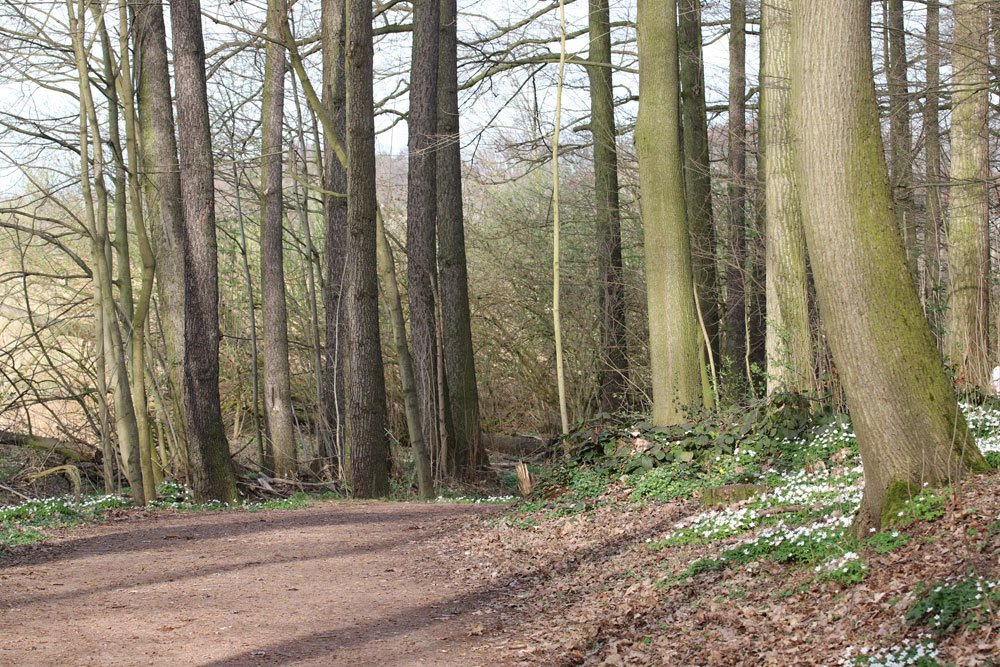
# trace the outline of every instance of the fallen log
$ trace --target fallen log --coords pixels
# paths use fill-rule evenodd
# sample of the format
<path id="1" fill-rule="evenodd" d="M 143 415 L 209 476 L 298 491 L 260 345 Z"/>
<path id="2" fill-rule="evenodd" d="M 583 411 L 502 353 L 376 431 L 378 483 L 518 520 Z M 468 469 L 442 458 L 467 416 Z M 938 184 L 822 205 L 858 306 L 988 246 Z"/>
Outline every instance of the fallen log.
<path id="1" fill-rule="evenodd" d="M 4 430 L 0 430 L 0 445 L 28 448 L 37 451 L 54 454 L 64 460 L 76 463 L 94 463 L 99 462 L 101 453 L 98 448 L 87 444 L 44 437 Z"/>

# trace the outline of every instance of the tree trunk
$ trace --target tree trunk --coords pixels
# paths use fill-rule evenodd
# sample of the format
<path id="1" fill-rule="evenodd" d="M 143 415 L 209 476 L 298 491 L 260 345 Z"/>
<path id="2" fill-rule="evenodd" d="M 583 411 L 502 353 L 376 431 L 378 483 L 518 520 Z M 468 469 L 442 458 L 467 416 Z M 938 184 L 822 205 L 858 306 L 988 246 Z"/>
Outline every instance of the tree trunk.
<path id="1" fill-rule="evenodd" d="M 437 365 L 436 324 L 434 295 L 437 270 L 436 243 L 436 152 L 439 38 L 440 17 L 438 0 L 418 0 L 414 3 L 413 22 L 413 40 L 408 119 L 407 237 L 408 283 L 407 293 L 410 309 L 413 359 L 417 392 L 420 403 L 423 439 L 428 448 L 439 449 L 446 435 L 438 430 Z M 414 451 L 418 480 L 421 486 L 432 483 L 429 457 Z"/>
<path id="2" fill-rule="evenodd" d="M 725 331 L 723 357 L 729 364 L 733 379 L 747 375 L 746 363 L 747 347 L 747 310 L 746 183 L 746 82 L 745 78 L 746 46 L 745 28 L 746 22 L 745 0 L 731 0 L 729 47 L 728 158 L 729 181 L 728 188 L 729 213 L 728 256 L 726 263 Z"/>
<path id="3" fill-rule="evenodd" d="M 625 298 L 622 271 L 622 259 L 616 131 L 612 73 L 610 12 L 607 0 L 589 0 L 589 62 L 593 64 L 587 68 L 591 106 L 590 128 L 593 140 L 599 276 L 600 288 L 600 311 L 601 357 L 599 363 L 599 404 L 602 410 L 611 412 L 622 407 L 626 401 L 628 366 L 625 331 Z"/>
<path id="4" fill-rule="evenodd" d="M 295 480 L 298 473 L 295 433 L 292 415 L 283 248 L 283 127 L 285 52 L 283 37 L 287 8 L 286 0 L 268 0 L 267 25 L 268 40 L 266 46 L 262 109 L 261 242 L 262 292 L 264 335 L 264 394 L 267 425 L 276 477 Z"/>
<path id="5" fill-rule="evenodd" d="M 865 470 L 864 496 L 855 523 L 856 534 L 864 535 L 884 522 L 911 493 L 918 493 L 924 483 L 940 485 L 985 465 L 959 408 L 919 302 L 893 210 L 873 81 L 870 41 L 870 2 L 863 1 L 796 0 L 793 16 L 792 85 L 792 123 L 796 129 L 797 163 L 805 232 L 821 312 L 857 435 Z"/>
<path id="6" fill-rule="evenodd" d="M 480 435 L 479 401 L 472 336 L 464 227 L 461 151 L 458 98 L 457 49 L 457 0 L 441 0 L 439 42 L 440 46 L 438 84 L 438 131 L 440 146 L 437 156 L 438 265 L 444 346 L 443 351 L 449 394 L 450 408 L 455 430 L 447 466 L 450 476 L 473 478 L 485 461 Z"/>
<path id="7" fill-rule="evenodd" d="M 792 0 L 770 0 L 762 4 L 761 109 L 759 116 L 761 128 L 765 195 L 766 303 L 767 390 L 769 394 L 784 391 L 810 393 L 814 390 L 813 357 L 810 322 L 806 248 L 794 168 L 794 148 L 791 138 L 789 97 Z"/>
<path id="8" fill-rule="evenodd" d="M 222 417 L 219 394 L 219 349 L 220 335 L 218 311 L 217 247 L 215 226 L 214 169 L 208 108 L 204 50 L 199 0 L 173 0 L 170 5 L 174 52 L 175 85 L 176 89 L 181 187 L 186 225 L 184 240 L 185 283 L 184 334 L 184 411 L 191 463 L 191 487 L 198 502 L 213 500 L 232 503 L 236 498 L 235 478 Z"/>
<path id="9" fill-rule="evenodd" d="M 653 398 L 653 420 L 658 426 L 682 423 L 689 413 L 703 404 L 701 373 L 698 353 L 700 342 L 694 299 L 694 284 L 684 196 L 683 156 L 680 133 L 679 85 L 677 34 L 677 1 L 638 0 L 638 30 L 640 97 L 635 139 L 638 157 L 644 238 Z"/>
<path id="10" fill-rule="evenodd" d="M 347 188 L 345 168 L 335 154 L 332 144 L 342 142 L 345 135 L 346 96 L 344 74 L 345 0 L 322 0 L 321 36 L 323 47 L 323 107 L 329 111 L 336 137 L 324 136 L 323 163 L 324 167 L 323 182 L 325 192 L 323 196 L 324 226 L 324 260 L 325 278 L 323 295 L 325 318 L 324 382 L 323 387 L 325 449 L 334 470 L 339 470 L 343 463 L 344 441 L 344 429 L 346 414 L 344 382 L 345 337 L 346 333 L 343 300 L 345 289 L 344 255 L 347 240 L 346 236 Z"/>
<path id="11" fill-rule="evenodd" d="M 888 0 L 887 9 L 888 52 L 887 75 L 889 97 L 890 149 L 889 169 L 895 210 L 898 223 L 902 231 L 909 269 L 917 277 L 917 264 L 919 253 L 916 218 L 911 190 L 913 177 L 912 168 L 913 159 L 912 150 L 910 97 L 909 98 L 903 0 Z"/>
<path id="12" fill-rule="evenodd" d="M 378 315 L 378 295 L 376 250 L 377 210 L 375 173 L 372 6 L 370 0 L 348 0 L 347 11 L 346 79 L 347 91 L 347 151 L 348 161 L 347 186 L 347 240 L 345 266 L 347 291 L 346 308 L 349 360 L 352 381 L 348 385 L 347 397 L 351 450 L 352 494 L 357 497 L 378 497 L 388 493 L 388 462 L 386 402 Z"/>
<path id="13" fill-rule="evenodd" d="M 679 43 L 682 117 L 685 164 L 685 185 L 688 221 L 691 233 L 691 248 L 694 278 L 698 295 L 698 305 L 708 341 L 702 352 L 702 367 L 704 372 L 719 356 L 719 309 L 716 261 L 716 239 L 713 209 L 707 113 L 706 109 L 701 20 L 701 0 L 679 0 Z M 706 352 L 711 354 L 712 360 L 705 358 Z"/>
<path id="14" fill-rule="evenodd" d="M 990 377 L 988 337 L 989 323 L 990 261 L 987 177 L 988 173 L 988 11 L 980 0 L 957 0 L 953 4 L 955 26 L 952 62 L 953 76 L 951 147 L 951 166 L 948 238 L 948 263 L 949 277 L 946 346 L 947 358 L 955 367 L 957 381 L 960 386 L 986 387 Z"/>
<path id="15" fill-rule="evenodd" d="M 180 440 L 181 478 L 190 475 L 188 453 L 181 415 L 183 387 L 184 329 L 184 290 L 177 287 L 186 284 L 184 261 L 184 222 L 166 44 L 166 36 L 162 4 L 129 0 L 133 18 L 135 61 L 139 112 L 138 120 L 141 130 L 141 157 L 143 168 L 143 187 L 149 224 L 154 233 L 158 298 L 160 306 L 159 317 L 164 336 L 168 381 L 173 399 L 174 417 L 175 432 Z"/>
<path id="16" fill-rule="evenodd" d="M 941 182 L 943 178 L 941 166 L 941 132 L 939 115 L 941 50 L 940 45 L 940 0 L 927 0 L 926 25 L 926 94 L 923 112 L 923 123 L 925 162 L 925 185 L 924 259 L 926 270 L 926 311 L 934 333 L 939 337 L 943 326 L 943 280 L 941 268 L 941 237 L 944 217 Z"/>

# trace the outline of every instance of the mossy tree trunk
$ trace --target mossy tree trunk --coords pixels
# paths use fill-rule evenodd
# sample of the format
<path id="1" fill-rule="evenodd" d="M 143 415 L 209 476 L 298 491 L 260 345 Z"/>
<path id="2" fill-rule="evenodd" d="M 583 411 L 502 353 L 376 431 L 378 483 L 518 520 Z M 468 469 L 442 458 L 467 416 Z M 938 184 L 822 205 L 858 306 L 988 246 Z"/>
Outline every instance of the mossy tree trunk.
<path id="1" fill-rule="evenodd" d="M 956 380 L 960 386 L 985 387 L 990 377 L 989 348 L 989 269 L 990 265 L 988 195 L 988 127 L 987 114 L 989 105 L 988 74 L 988 7 L 980 0 L 956 0 L 952 7 L 955 22 L 952 55 L 952 90 L 951 168 L 948 234 L 947 238 L 949 279 L 946 330 L 946 355 L 956 371 Z"/>
<path id="2" fill-rule="evenodd" d="M 684 157 L 681 143 L 677 27 L 677 0 L 638 0 L 638 31 L 640 98 L 635 140 L 638 157 L 644 240 L 653 400 L 653 422 L 661 426 L 682 423 L 691 411 L 704 405 L 699 358 L 700 337 L 694 300 L 694 285 L 684 189 Z"/>
<path id="3" fill-rule="evenodd" d="M 794 167 L 794 147 L 791 139 L 790 116 L 790 80 L 791 18 L 792 0 L 770 0 L 762 4 L 761 108 L 760 115 L 765 196 L 766 296 L 767 309 L 766 332 L 767 367 L 767 390 L 769 394 L 784 391 L 810 393 L 814 390 L 813 355 L 810 321 L 806 247 Z"/>
<path id="4" fill-rule="evenodd" d="M 886 70 L 889 96 L 890 146 L 889 168 L 894 205 L 898 224 L 902 230 L 908 265 L 913 275 L 917 277 L 917 266 L 919 251 L 917 223 L 912 194 L 913 166 L 911 118 L 903 0 L 887 0 L 888 61 Z"/>
<path id="5" fill-rule="evenodd" d="M 870 42 L 871 9 L 868 0 L 795 0 L 793 17 L 792 84 L 792 119 L 796 134 L 796 160 L 806 238 L 822 316 L 860 446 L 865 472 L 865 490 L 854 528 L 861 535 L 881 525 L 884 518 L 896 511 L 895 500 L 919 491 L 923 484 L 943 485 L 985 465 L 959 407 L 920 304 L 894 214 L 874 88 Z"/>
<path id="6" fill-rule="evenodd" d="M 939 112 L 941 80 L 940 76 L 941 50 L 939 42 L 940 36 L 940 0 L 927 0 L 926 19 L 926 90 L 923 111 L 924 154 L 925 160 L 924 188 L 925 194 L 924 247 L 925 281 L 925 309 L 935 335 L 939 336 L 943 325 L 942 308 L 944 300 L 941 294 L 942 282 L 941 259 L 941 239 L 943 223 L 942 180 L 941 160 L 942 150 Z"/>

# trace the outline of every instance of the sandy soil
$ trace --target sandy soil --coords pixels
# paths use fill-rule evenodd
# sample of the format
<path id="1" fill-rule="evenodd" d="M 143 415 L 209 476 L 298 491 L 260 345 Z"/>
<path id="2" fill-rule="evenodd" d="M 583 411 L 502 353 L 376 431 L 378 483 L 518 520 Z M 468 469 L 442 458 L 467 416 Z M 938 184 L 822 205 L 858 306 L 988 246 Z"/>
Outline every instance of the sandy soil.
<path id="1" fill-rule="evenodd" d="M 469 516 L 491 510 L 467 505 L 355 503 L 325 503 L 305 510 L 185 514 L 160 512 L 142 518 L 68 531 L 44 547 L 0 560 L 0 665 L 201 665 L 217 667 L 244 665 L 497 665 L 479 638 L 489 594 L 470 595 L 440 556 L 436 542 Z"/>

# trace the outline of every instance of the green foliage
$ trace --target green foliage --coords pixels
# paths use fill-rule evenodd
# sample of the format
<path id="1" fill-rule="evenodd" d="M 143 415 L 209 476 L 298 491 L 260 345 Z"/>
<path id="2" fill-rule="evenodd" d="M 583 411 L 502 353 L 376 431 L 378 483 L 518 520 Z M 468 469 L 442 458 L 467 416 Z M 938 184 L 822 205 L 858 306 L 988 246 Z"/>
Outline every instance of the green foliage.
<path id="1" fill-rule="evenodd" d="M 79 501 L 66 497 L 30 501 L 17 505 L 0 508 L 0 552 L 12 546 L 30 544 L 40 541 L 45 538 L 39 528 L 58 528 L 98 520 L 108 511 L 128 506 L 127 500 L 116 496 L 98 496 Z"/>
<path id="2" fill-rule="evenodd" d="M 874 535 L 867 540 L 867 545 L 879 554 L 885 554 L 906 545 L 909 541 L 909 537 L 896 531 L 882 531 Z"/>
<path id="3" fill-rule="evenodd" d="M 946 503 L 952 492 L 950 488 L 936 489 L 925 488 L 914 495 L 909 484 L 898 483 L 891 486 L 888 492 L 882 519 L 883 527 L 898 526 L 907 526 L 919 521 L 932 521 L 944 516 Z"/>
<path id="4" fill-rule="evenodd" d="M 1000 607 L 1000 581 L 993 581 L 971 575 L 955 581 L 942 580 L 932 585 L 922 585 L 922 597 L 907 611 L 906 620 L 912 625 L 922 625 L 935 634 L 942 635 L 962 629 L 972 630 L 990 623 L 992 617 Z"/>

